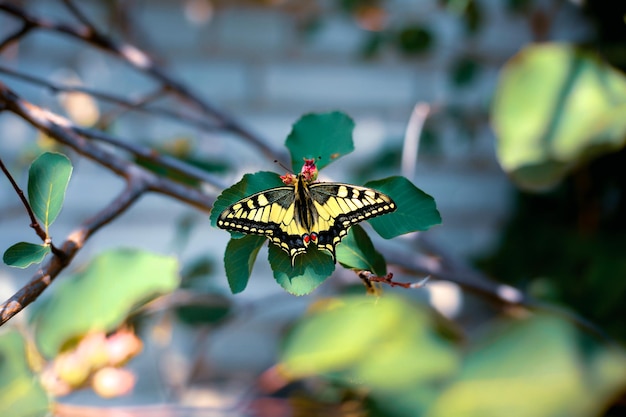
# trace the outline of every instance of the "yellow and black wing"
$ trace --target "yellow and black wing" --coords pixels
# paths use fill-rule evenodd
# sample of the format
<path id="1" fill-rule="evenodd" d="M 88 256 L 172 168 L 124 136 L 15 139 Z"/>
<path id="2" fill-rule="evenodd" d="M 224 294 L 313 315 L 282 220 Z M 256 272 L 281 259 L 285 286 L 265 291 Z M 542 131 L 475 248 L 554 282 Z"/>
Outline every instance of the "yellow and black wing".
<path id="1" fill-rule="evenodd" d="M 243 233 L 267 236 L 272 242 L 289 254 L 293 265 L 296 255 L 306 252 L 309 243 L 316 243 L 318 247 L 329 251 L 335 261 L 335 247 L 345 236 L 352 225 L 376 216 L 395 211 L 396 205 L 390 197 L 373 189 L 340 183 L 317 183 L 309 184 L 299 178 L 294 186 L 277 187 L 257 193 L 238 201 L 224 210 L 219 216 L 217 224 L 220 228 Z"/>
<path id="2" fill-rule="evenodd" d="M 317 219 L 311 230 L 317 234 L 317 246 L 329 251 L 335 260 L 335 248 L 346 235 L 350 227 L 355 224 L 396 210 L 396 204 L 389 196 L 370 188 L 338 183 L 315 183 L 310 185 L 311 203 Z"/>
<path id="3" fill-rule="evenodd" d="M 290 254 L 290 248 L 297 247 L 301 235 L 306 232 L 298 227 L 298 222 L 294 221 L 295 195 L 293 186 L 283 186 L 262 191 L 242 199 L 225 209 L 220 215 L 217 221 L 217 226 L 223 229 L 248 234 L 254 234 L 266 236 L 274 243 Z"/>

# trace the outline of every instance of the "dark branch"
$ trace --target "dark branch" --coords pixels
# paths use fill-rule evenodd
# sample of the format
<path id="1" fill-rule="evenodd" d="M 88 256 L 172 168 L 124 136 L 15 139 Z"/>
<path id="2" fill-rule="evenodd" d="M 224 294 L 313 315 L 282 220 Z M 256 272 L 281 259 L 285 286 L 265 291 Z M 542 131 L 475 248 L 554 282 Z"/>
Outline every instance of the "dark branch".
<path id="1" fill-rule="evenodd" d="M 72 148 L 80 154 L 92 160 L 127 180 L 134 176 L 142 175 L 147 177 L 150 185 L 149 190 L 167 195 L 208 212 L 213 204 L 213 198 L 206 195 L 194 188 L 183 185 L 166 178 L 162 178 L 120 157 L 116 154 L 108 151 L 85 139 L 74 131 L 72 123 L 64 118 L 32 104 L 20 98 L 0 82 L 0 104 L 10 111 L 19 116 L 44 133 L 61 143 Z"/>
<path id="2" fill-rule="evenodd" d="M 238 135 L 259 149 L 270 160 L 276 159 L 287 160 L 283 152 L 276 150 L 265 141 L 224 112 L 220 110 L 196 94 L 186 86 L 173 78 L 152 61 L 149 56 L 137 48 L 129 44 L 117 43 L 91 26 L 86 30 L 81 30 L 65 24 L 51 22 L 29 14 L 24 10 L 14 5 L 0 4 L 0 9 L 22 20 L 25 24 L 38 28 L 56 31 L 92 45 L 123 60 L 139 71 L 143 72 L 160 83 L 166 89 L 204 114 L 217 120 L 220 127 Z"/>
<path id="3" fill-rule="evenodd" d="M 11 184 L 25 208 L 28 215 L 31 221 L 30 227 L 34 229 L 39 238 L 46 244 L 48 237 L 46 233 L 39 223 L 35 216 L 33 211 L 23 191 L 16 182 L 13 177 L 4 164 L 0 157 L 0 168 L 3 172 Z"/>
<path id="4" fill-rule="evenodd" d="M 91 235 L 104 225 L 120 215 L 136 201 L 147 189 L 147 184 L 141 179 L 130 181 L 126 189 L 109 205 L 102 211 L 87 221 L 79 228 L 69 235 L 61 249 L 63 256 L 52 256 L 48 263 L 39 270 L 32 279 L 12 296 L 0 305 L 0 327 L 30 304 L 35 301 L 38 297 L 69 264 Z"/>
<path id="5" fill-rule="evenodd" d="M 75 92 L 89 95 L 96 99 L 115 104 L 125 109 L 138 111 L 163 117 L 188 124 L 199 128 L 203 130 L 211 132 L 223 129 L 223 127 L 215 123 L 177 111 L 172 111 L 166 108 L 154 107 L 144 107 L 146 103 L 152 100 L 157 93 L 161 94 L 162 89 L 156 93 L 134 100 L 129 100 L 123 97 L 81 86 L 73 86 L 57 83 L 0 66 L 0 72 L 15 78 L 20 79 L 45 88 L 54 93 L 64 92 L 69 93 Z"/>

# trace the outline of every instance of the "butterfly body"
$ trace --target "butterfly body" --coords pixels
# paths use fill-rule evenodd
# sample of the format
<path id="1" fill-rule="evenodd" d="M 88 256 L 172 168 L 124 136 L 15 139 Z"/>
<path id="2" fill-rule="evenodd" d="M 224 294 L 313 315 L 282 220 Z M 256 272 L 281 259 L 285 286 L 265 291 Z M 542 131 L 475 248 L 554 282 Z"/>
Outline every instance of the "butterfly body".
<path id="1" fill-rule="evenodd" d="M 282 179 L 287 185 L 273 188 L 259 192 L 238 201 L 224 210 L 218 217 L 217 226 L 226 230 L 265 236 L 273 243 L 289 254 L 293 267 L 296 256 L 305 253 L 310 243 L 315 243 L 317 247 L 329 251 L 335 262 L 335 247 L 346 235 L 351 226 L 364 220 L 395 211 L 397 206 L 389 196 L 372 189 L 348 184 L 328 182 L 314 182 L 311 176 L 306 175 L 303 167 L 303 173 L 288 180 Z"/>

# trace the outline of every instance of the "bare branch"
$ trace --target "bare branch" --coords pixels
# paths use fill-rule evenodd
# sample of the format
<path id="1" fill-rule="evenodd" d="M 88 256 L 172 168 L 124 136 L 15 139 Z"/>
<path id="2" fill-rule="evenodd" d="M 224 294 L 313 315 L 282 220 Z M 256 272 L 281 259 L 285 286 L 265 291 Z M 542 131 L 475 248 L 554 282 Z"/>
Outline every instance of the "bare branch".
<path id="1" fill-rule="evenodd" d="M 0 44 L 0 51 L 2 51 L 15 41 L 24 36 L 34 27 L 28 24 L 24 23 L 21 28 L 12 34 L 6 37 Z"/>
<path id="2" fill-rule="evenodd" d="M 155 107 L 145 107 L 145 104 L 153 99 L 156 94 L 162 94 L 161 90 L 143 97 L 133 100 L 129 100 L 123 97 L 81 86 L 74 86 L 57 83 L 0 66 L 0 72 L 10 76 L 48 89 L 54 93 L 66 92 L 69 93 L 75 92 L 89 95 L 96 99 L 119 105 L 123 108 L 163 117 L 188 124 L 199 128 L 203 130 L 211 132 L 224 129 L 221 125 L 178 111 L 173 111 L 165 108 Z"/>
<path id="3" fill-rule="evenodd" d="M 608 343 L 615 344 L 614 340 L 595 324 L 580 315 L 538 301 L 512 286 L 495 282 L 480 272 L 451 258 L 442 259 L 438 251 L 435 257 L 429 257 L 424 255 L 414 254 L 409 255 L 400 253 L 396 251 L 383 251 L 384 256 L 388 263 L 412 275 L 423 275 L 457 284 L 464 290 L 477 295 L 500 306 L 518 307 L 534 311 L 545 311 L 565 318 L 584 330 L 590 332 Z"/>
<path id="4" fill-rule="evenodd" d="M 16 182 L 13 177 L 4 164 L 0 157 L 0 168 L 8 179 L 11 184 L 16 192 L 20 200 L 24 206 L 29 217 L 31 221 L 30 227 L 34 229 L 39 238 L 45 243 L 48 238 L 47 234 L 41 226 L 36 218 L 32 209 L 23 191 Z"/>
<path id="5" fill-rule="evenodd" d="M 0 4 L 0 9 L 20 19 L 26 24 L 38 28 L 56 31 L 92 45 L 121 59 L 139 71 L 143 72 L 160 83 L 165 88 L 204 114 L 217 120 L 222 128 L 238 135 L 256 147 L 269 159 L 287 160 L 284 152 L 276 150 L 269 144 L 226 113 L 220 110 L 196 94 L 186 86 L 173 78 L 157 65 L 153 61 L 147 54 L 132 45 L 116 42 L 92 27 L 86 30 L 81 30 L 65 24 L 51 22 L 29 14 L 24 10 L 14 5 Z"/>
<path id="6" fill-rule="evenodd" d="M 121 214 L 147 190 L 148 186 L 144 178 L 130 180 L 127 187 L 109 206 L 95 216 L 83 223 L 83 225 L 68 236 L 61 249 L 63 256 L 53 255 L 48 263 L 39 270 L 32 279 L 12 296 L 0 305 L 0 327 L 30 304 L 35 301 L 38 297 L 69 264 L 74 257 L 83 246 L 89 237 L 101 227 Z"/>
<path id="7" fill-rule="evenodd" d="M 227 187 L 220 179 L 201 169 L 194 167 L 168 155 L 163 155 L 152 149 L 147 147 L 130 143 L 130 142 L 121 140 L 113 136 L 98 130 L 94 130 L 72 125 L 71 129 L 82 136 L 109 144 L 126 151 L 139 158 L 156 163 L 160 166 L 170 169 L 175 172 L 190 179 L 208 183 L 219 189 Z"/>
<path id="8" fill-rule="evenodd" d="M 149 190 L 167 195 L 205 211 L 210 211 L 214 199 L 194 188 L 183 185 L 166 178 L 161 178 L 147 170 L 143 169 L 111 152 L 90 142 L 76 133 L 71 122 L 65 118 L 34 105 L 20 98 L 0 82 L 0 105 L 19 116 L 44 133 L 115 173 L 129 180 L 132 176 L 143 175 L 149 179 Z"/>
<path id="9" fill-rule="evenodd" d="M 36 299 L 50 284 L 59 273 L 68 265 L 90 236 L 100 228 L 117 217 L 127 209 L 144 193 L 151 191 L 167 195 L 208 212 L 213 204 L 213 199 L 197 190 L 158 176 L 95 145 L 77 134 L 68 120 L 23 100 L 0 82 L 0 107 L 10 111 L 24 119 L 41 131 L 126 179 L 127 187 L 114 201 L 95 216 L 88 220 L 68 237 L 60 250 L 56 252 L 47 265 L 40 269 L 30 282 L 0 306 L 0 326 Z"/>
<path id="10" fill-rule="evenodd" d="M 84 25 L 90 30 L 95 32 L 96 30 L 95 26 L 86 16 L 74 3 L 73 1 L 69 0 L 63 0 L 64 4 L 77 19 L 79 21 Z"/>

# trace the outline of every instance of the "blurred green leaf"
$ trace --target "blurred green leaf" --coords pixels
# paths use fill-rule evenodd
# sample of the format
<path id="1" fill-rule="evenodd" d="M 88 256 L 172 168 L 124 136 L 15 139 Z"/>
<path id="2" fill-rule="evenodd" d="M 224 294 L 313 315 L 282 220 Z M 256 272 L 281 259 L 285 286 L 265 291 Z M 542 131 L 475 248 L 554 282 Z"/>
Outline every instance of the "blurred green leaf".
<path id="1" fill-rule="evenodd" d="M 285 145 L 289 150 L 291 155 L 292 168 L 295 173 L 299 173 L 303 164 L 303 158 L 315 159 L 317 167 L 321 169 L 336 159 L 353 151 L 354 147 L 352 136 L 354 121 L 344 113 L 339 112 L 305 114 L 293 125 L 292 130 L 286 140 Z"/>
<path id="2" fill-rule="evenodd" d="M 185 305 L 179 306 L 175 309 L 178 319 L 187 324 L 192 326 L 216 324 L 228 317 L 232 307 L 232 303 L 230 299 L 219 294 L 215 293 L 196 293 L 197 300 L 192 300 Z"/>
<path id="3" fill-rule="evenodd" d="M 395 201 L 397 208 L 395 212 L 368 220 L 379 235 L 386 239 L 392 238 L 409 232 L 426 230 L 433 226 L 441 223 L 441 218 L 433 198 L 419 189 L 404 177 L 396 176 L 380 180 L 367 182 L 365 186 L 378 190 L 388 195 Z"/>
<path id="4" fill-rule="evenodd" d="M 493 123 L 497 136 L 497 154 L 501 165 L 521 187 L 536 190 L 546 189 L 556 184 L 575 167 L 599 155 L 614 151 L 624 146 L 626 140 L 626 79 L 622 74 L 598 60 L 595 56 L 577 50 L 567 45 L 551 44 L 528 47 L 508 62 L 502 72 L 494 102 L 492 114 Z"/>
<path id="5" fill-rule="evenodd" d="M 64 201 L 66 189 L 73 169 L 70 160 L 63 154 L 46 152 L 38 157 L 32 164 L 29 170 L 28 189 L 29 202 L 34 213 L 40 221 L 42 221 L 45 229 L 47 230 L 57 217 L 62 207 Z"/>
<path id="6" fill-rule="evenodd" d="M 266 171 L 263 171 L 252 174 L 245 174 L 241 181 L 224 190 L 216 200 L 213 207 L 210 217 L 211 225 L 216 226 L 217 220 L 222 211 L 239 200 L 243 198 L 264 190 L 284 185 L 278 174 Z M 236 238 L 244 235 L 232 232 L 231 236 Z"/>
<path id="7" fill-rule="evenodd" d="M 466 33 L 469 35 L 473 35 L 477 33 L 484 21 L 483 12 L 480 4 L 473 0 L 470 0 L 467 2 L 467 6 L 463 15 L 464 20 L 466 29 Z"/>
<path id="8" fill-rule="evenodd" d="M 399 408 L 412 410 L 409 415 L 420 415 L 419 410 L 424 409 L 429 395 L 424 395 L 442 381 L 453 375 L 459 364 L 459 357 L 453 345 L 438 334 L 433 318 L 425 308 L 411 305 L 401 298 L 390 296 L 374 298 L 363 295 L 328 300 L 322 308 L 318 307 L 308 316 L 296 323 L 285 341 L 281 356 L 281 365 L 286 374 L 294 378 L 303 378 L 313 376 L 325 376 L 357 387 L 366 388 L 375 399 L 380 399 L 379 407 L 389 411 L 383 415 L 395 415 Z"/>
<path id="9" fill-rule="evenodd" d="M 401 29 L 398 34 L 396 42 L 399 50 L 406 55 L 418 55 L 429 51 L 432 45 L 432 35 L 430 30 L 420 25 L 410 25 Z"/>
<path id="10" fill-rule="evenodd" d="M 586 357 L 581 353 L 579 336 L 572 324 L 559 319 L 539 316 L 513 324 L 494 332 L 477 344 L 467 356 L 462 370 L 456 379 L 444 390 L 426 416 L 431 417 L 460 415 L 467 417 L 509 416 L 514 417 L 584 417 L 597 415 L 613 397 L 626 387 L 626 357 L 622 351 L 602 347 Z"/>
<path id="11" fill-rule="evenodd" d="M 187 137 L 176 136 L 160 144 L 155 144 L 149 141 L 145 144 L 152 149 L 154 155 L 160 155 L 169 156 L 184 162 L 189 165 L 196 167 L 206 172 L 223 173 L 229 169 L 229 164 L 223 159 L 212 159 L 198 151 L 197 147 L 193 138 Z M 149 157 L 137 156 L 134 159 L 137 164 L 157 174 L 162 177 L 166 177 L 175 181 L 192 186 L 198 186 L 202 182 L 194 178 L 190 177 L 179 170 L 168 167 L 157 161 L 150 155 Z"/>
<path id="12" fill-rule="evenodd" d="M 454 62 L 451 74 L 451 79 L 454 86 L 459 87 L 467 86 L 475 80 L 481 68 L 477 60 L 469 56 L 464 56 Z"/>
<path id="13" fill-rule="evenodd" d="M 347 235 L 336 248 L 337 261 L 347 268 L 358 270 L 372 271 L 377 275 L 381 276 L 386 274 L 386 265 L 385 260 L 381 254 L 375 250 L 373 243 L 362 227 L 358 225 L 354 225 L 349 230 Z"/>
<path id="14" fill-rule="evenodd" d="M 294 266 L 291 265 L 291 258 L 282 250 L 274 244 L 269 245 L 268 257 L 275 280 L 288 292 L 295 295 L 304 295 L 310 293 L 331 275 L 334 270 L 335 266 L 330 255 L 321 250 L 318 250 L 312 243 L 307 252 L 296 257 Z"/>
<path id="15" fill-rule="evenodd" d="M 231 239 L 227 245 L 224 257 L 224 263 L 229 285 L 232 293 L 235 294 L 243 291 L 246 287 L 259 251 L 267 239 L 266 237 L 254 235 L 246 235 L 240 239 Z"/>
<path id="16" fill-rule="evenodd" d="M 183 270 L 181 273 L 181 288 L 190 288 L 199 289 L 206 288 L 206 284 L 208 281 L 208 277 L 214 273 L 215 269 L 215 263 L 212 257 L 201 255 L 185 263 Z"/>
<path id="17" fill-rule="evenodd" d="M 50 299 L 39 308 L 33 318 L 37 342 L 43 355 L 51 359 L 70 341 L 91 331 L 111 331 L 120 326 L 131 312 L 145 303 L 161 295 L 169 293 L 177 287 L 179 282 L 177 261 L 173 258 L 132 249 L 118 249 L 101 254 L 88 265 L 85 270 L 58 283 Z"/>
<path id="18" fill-rule="evenodd" d="M 40 263 L 51 250 L 49 245 L 41 245 L 24 242 L 20 242 L 13 245 L 4 252 L 3 259 L 4 263 L 10 266 L 21 268 L 26 268 L 34 263 Z"/>
<path id="19" fill-rule="evenodd" d="M 48 412 L 50 407 L 47 395 L 30 369 L 26 357 L 26 346 L 23 338 L 17 331 L 11 330 L 0 334 L 0 415 L 15 417 L 30 417 L 44 415 Z"/>
<path id="20" fill-rule="evenodd" d="M 360 53 L 362 57 L 368 59 L 377 56 L 386 40 L 384 35 L 380 32 L 367 32 L 367 37 L 364 42 L 360 48 Z"/>

